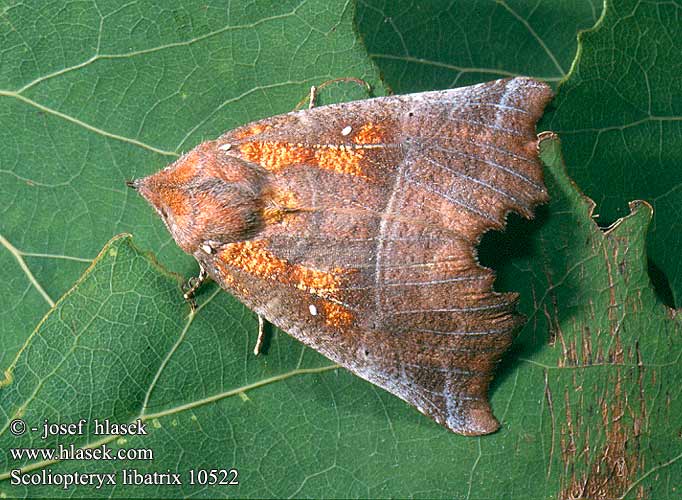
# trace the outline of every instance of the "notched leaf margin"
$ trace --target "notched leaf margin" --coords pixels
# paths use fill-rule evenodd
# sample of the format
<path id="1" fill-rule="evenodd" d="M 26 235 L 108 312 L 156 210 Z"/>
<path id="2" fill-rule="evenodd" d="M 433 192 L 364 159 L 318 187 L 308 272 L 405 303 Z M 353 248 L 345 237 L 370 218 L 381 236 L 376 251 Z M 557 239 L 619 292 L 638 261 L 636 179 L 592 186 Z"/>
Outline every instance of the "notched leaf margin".
<path id="1" fill-rule="evenodd" d="M 622 339 L 620 328 L 611 329 L 607 334 L 615 347 L 614 357 L 603 364 L 613 366 L 613 373 L 608 375 L 608 382 L 605 387 L 595 388 L 596 402 L 583 401 L 583 396 L 570 395 L 570 388 L 566 387 L 558 399 L 563 399 L 565 421 L 558 438 L 561 451 L 562 471 L 560 475 L 561 488 L 558 497 L 562 499 L 593 498 L 597 499 L 622 498 L 632 494 L 639 499 L 647 498 L 650 491 L 642 482 L 650 473 L 644 470 L 645 463 L 639 453 L 647 445 L 648 414 L 654 410 L 647 408 L 645 394 L 645 380 L 652 376 L 642 358 L 638 341 L 631 338 Z M 593 225 L 591 238 L 601 238 L 600 244 L 607 269 L 611 307 L 624 308 L 627 304 L 614 304 L 616 283 L 611 277 L 619 274 L 618 280 L 626 280 L 624 270 L 616 260 L 625 255 L 634 235 L 641 238 L 639 253 L 636 257 L 645 273 L 647 285 L 653 295 L 653 286 L 646 270 L 646 233 L 653 218 L 653 206 L 644 200 L 634 200 L 629 203 L 630 213 L 620 218 L 608 227 L 602 228 L 596 223 L 594 213 L 596 203 L 583 193 L 567 173 L 558 137 L 540 140 L 540 157 L 546 165 L 570 182 L 570 188 L 577 194 L 585 214 Z M 675 319 L 676 311 L 657 300 L 667 319 Z M 597 428 L 585 429 L 590 413 L 589 408 L 594 408 L 595 413 L 590 420 L 597 424 Z M 592 365 L 575 358 L 576 364 L 570 364 L 571 368 L 585 368 Z M 552 399 L 550 384 L 546 383 L 545 396 L 551 409 Z M 639 387 L 630 395 L 629 386 Z M 613 324 L 609 307 L 609 324 Z M 554 411 L 551 416 L 554 425 Z"/>

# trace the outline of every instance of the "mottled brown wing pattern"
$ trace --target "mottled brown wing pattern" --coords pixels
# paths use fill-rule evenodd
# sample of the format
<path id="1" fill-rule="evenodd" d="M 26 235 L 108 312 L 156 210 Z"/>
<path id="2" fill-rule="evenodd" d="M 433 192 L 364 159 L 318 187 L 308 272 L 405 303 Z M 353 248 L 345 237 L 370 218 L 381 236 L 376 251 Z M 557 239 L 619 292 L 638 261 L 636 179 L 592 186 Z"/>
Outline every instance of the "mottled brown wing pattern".
<path id="1" fill-rule="evenodd" d="M 216 281 L 274 324 L 356 374 L 384 388 L 457 433 L 477 435 L 495 431 L 499 425 L 490 408 L 486 394 L 496 364 L 509 345 L 520 319 L 514 312 L 516 295 L 492 292 L 493 272 L 478 265 L 474 249 L 485 230 L 501 228 L 510 209 L 531 218 L 534 205 L 548 200 L 537 155 L 535 125 L 552 93 L 545 84 L 526 78 L 514 78 L 453 90 L 388 97 L 321 107 L 266 119 L 227 133 L 173 166 L 174 182 L 182 186 L 182 168 L 206 173 L 213 168 L 226 183 L 239 172 L 238 196 L 231 193 L 232 210 L 245 213 L 258 204 L 257 215 L 240 237 L 199 238 L 204 246 L 176 237 L 182 247 L 193 253 Z M 180 233 L 176 220 L 167 223 L 173 234 Z M 192 184 L 192 200 L 199 195 L 200 188 Z M 200 232 L 194 225 L 186 234 Z"/>

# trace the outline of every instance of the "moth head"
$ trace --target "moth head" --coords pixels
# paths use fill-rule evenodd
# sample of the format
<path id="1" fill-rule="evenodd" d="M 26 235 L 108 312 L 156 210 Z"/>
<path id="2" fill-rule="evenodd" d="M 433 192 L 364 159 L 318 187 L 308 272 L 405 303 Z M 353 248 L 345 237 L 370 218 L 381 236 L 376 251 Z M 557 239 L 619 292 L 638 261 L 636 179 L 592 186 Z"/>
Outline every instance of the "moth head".
<path id="1" fill-rule="evenodd" d="M 261 224 L 262 205 L 260 195 L 265 181 L 259 173 L 233 158 L 227 158 L 216 150 L 216 144 L 211 141 L 201 144 L 164 169 L 150 176 L 126 183 L 137 190 L 152 206 L 162 219 L 178 245 L 186 252 L 192 254 L 206 241 L 226 243 L 244 240 L 253 236 Z"/>

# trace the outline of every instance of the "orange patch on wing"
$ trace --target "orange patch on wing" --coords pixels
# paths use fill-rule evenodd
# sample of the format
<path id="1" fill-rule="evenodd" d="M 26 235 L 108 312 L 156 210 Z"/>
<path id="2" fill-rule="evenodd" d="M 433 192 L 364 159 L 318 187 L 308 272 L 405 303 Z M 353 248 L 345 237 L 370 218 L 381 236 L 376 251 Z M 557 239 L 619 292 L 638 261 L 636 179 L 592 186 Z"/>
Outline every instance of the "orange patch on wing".
<path id="1" fill-rule="evenodd" d="M 305 163 L 342 174 L 348 174 L 361 177 L 366 177 L 362 170 L 362 161 L 366 153 L 363 149 L 356 149 L 352 146 L 318 145 L 308 147 L 277 141 L 266 142 L 249 142 L 241 145 L 240 150 L 244 158 L 272 172 L 276 173 L 292 165 Z"/>
<path id="2" fill-rule="evenodd" d="M 334 147 L 323 146 L 315 151 L 315 159 L 318 166 L 325 169 L 334 171 L 343 174 L 348 174 L 360 177 L 367 177 L 363 174 L 361 162 L 365 155 L 365 151 L 352 149 L 344 146 Z"/>
<path id="3" fill-rule="evenodd" d="M 275 141 L 259 142 L 255 141 L 245 143 L 240 146 L 241 153 L 246 160 L 258 164 L 268 170 L 276 173 L 288 166 L 309 161 L 314 157 L 313 152 L 308 148 L 279 141 Z"/>
<path id="4" fill-rule="evenodd" d="M 361 127 L 357 134 L 354 135 L 353 142 L 360 145 L 367 144 L 378 144 L 384 141 L 385 129 L 378 125 L 371 123 L 367 123 Z"/>
<path id="5" fill-rule="evenodd" d="M 340 327 L 347 326 L 352 323 L 353 318 L 352 313 L 345 307 L 334 302 L 326 301 L 322 304 L 322 306 L 325 322 L 330 325 Z"/>
<path id="6" fill-rule="evenodd" d="M 256 241 L 246 241 L 228 244 L 222 248 L 218 256 L 218 261 L 222 263 L 239 269 L 255 276 L 276 281 L 287 284 L 291 284 L 299 289 L 323 298 L 333 298 L 340 286 L 340 276 L 346 272 L 342 269 L 336 268 L 330 272 L 326 272 L 295 264 L 291 264 L 285 260 L 279 258 L 266 249 L 266 241 L 258 240 Z"/>
<path id="7" fill-rule="evenodd" d="M 248 161 L 255 163 L 272 172 L 276 173 L 292 165 L 308 163 L 333 172 L 367 178 L 366 174 L 363 170 L 363 161 L 368 153 L 368 146 L 382 143 L 385 137 L 385 130 L 382 126 L 371 123 L 367 123 L 361 127 L 352 140 L 354 144 L 347 145 L 325 144 L 316 144 L 312 145 L 294 144 L 282 141 L 253 141 L 244 143 L 240 147 L 241 155 Z"/>

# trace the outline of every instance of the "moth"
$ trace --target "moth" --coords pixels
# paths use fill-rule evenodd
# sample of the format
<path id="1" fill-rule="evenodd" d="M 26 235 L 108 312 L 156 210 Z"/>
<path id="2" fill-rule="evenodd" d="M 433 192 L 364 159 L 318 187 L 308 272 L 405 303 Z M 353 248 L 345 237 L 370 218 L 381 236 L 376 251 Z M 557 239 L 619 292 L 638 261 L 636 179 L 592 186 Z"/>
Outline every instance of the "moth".
<path id="1" fill-rule="evenodd" d="M 537 150 L 536 123 L 553 94 L 546 84 L 522 76 L 456 89 L 377 98 L 317 107 L 256 121 L 202 143 L 158 173 L 129 183 L 153 206 L 180 247 L 199 262 L 202 278 L 208 276 L 262 317 L 355 374 L 392 393 L 452 431 L 469 436 L 494 432 L 499 426 L 488 401 L 488 390 L 496 365 L 509 346 L 523 318 L 514 312 L 518 294 L 493 292 L 494 272 L 478 264 L 475 248 L 485 231 L 503 229 L 509 210 L 531 219 L 535 205 L 548 201 Z"/>

